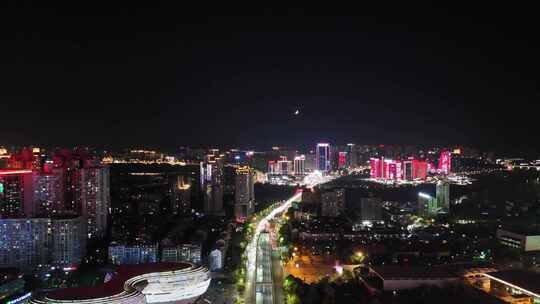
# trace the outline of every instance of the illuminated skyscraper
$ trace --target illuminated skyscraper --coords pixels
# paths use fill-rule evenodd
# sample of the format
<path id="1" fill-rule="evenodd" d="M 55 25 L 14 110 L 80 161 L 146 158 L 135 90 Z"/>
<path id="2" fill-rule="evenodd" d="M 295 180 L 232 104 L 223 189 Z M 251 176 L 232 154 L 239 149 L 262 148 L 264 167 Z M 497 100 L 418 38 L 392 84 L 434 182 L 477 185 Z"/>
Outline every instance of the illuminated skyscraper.
<path id="1" fill-rule="evenodd" d="M 346 167 L 348 164 L 347 160 L 348 158 L 348 153 L 346 152 L 340 151 L 342 152 L 338 152 L 338 169 L 342 169 Z"/>
<path id="2" fill-rule="evenodd" d="M 446 150 L 442 150 L 444 151 L 441 151 L 439 159 L 438 168 L 439 173 L 447 175 L 451 172 L 451 152 Z"/>
<path id="3" fill-rule="evenodd" d="M 371 168 L 370 173 L 370 177 L 373 178 L 383 178 L 383 159 L 375 158 L 371 158 L 370 161 L 370 166 Z"/>
<path id="4" fill-rule="evenodd" d="M 204 206 L 204 212 L 208 214 L 213 214 L 217 215 L 222 214 L 223 210 L 224 175 L 223 170 L 223 158 L 219 156 L 208 155 L 206 162 L 201 162 L 201 184 L 203 192 Z"/>
<path id="5" fill-rule="evenodd" d="M 234 210 L 235 216 L 238 221 L 243 221 L 254 212 L 254 201 L 255 200 L 254 193 L 254 173 L 252 169 L 248 167 L 241 167 L 236 170 L 235 183 L 235 201 Z"/>
<path id="6" fill-rule="evenodd" d="M 330 171 L 331 167 L 330 154 L 330 144 L 326 143 L 318 143 L 316 147 L 316 169 L 320 171 L 325 173 L 329 171 Z"/>
<path id="7" fill-rule="evenodd" d="M 297 175 L 303 175 L 306 173 L 305 166 L 305 155 L 299 155 L 301 156 L 296 156 L 294 159 L 294 174 Z"/>
<path id="8" fill-rule="evenodd" d="M 424 161 L 417 160 L 413 160 L 412 162 L 413 172 L 413 179 L 420 179 L 425 180 L 427 176 L 427 163 Z"/>
<path id="9" fill-rule="evenodd" d="M 287 175 L 291 175 L 293 172 L 293 165 L 291 161 L 286 158 L 288 157 L 284 156 L 281 156 L 281 159 L 277 161 L 278 173 L 278 174 Z"/>
<path id="10" fill-rule="evenodd" d="M 109 173 L 109 168 L 102 166 L 92 166 L 79 169 L 78 172 L 78 191 L 77 199 L 81 208 L 81 215 L 85 216 L 87 220 L 88 237 L 103 237 L 107 228 L 107 219 L 110 206 Z"/>
<path id="11" fill-rule="evenodd" d="M 450 201 L 450 184 L 446 181 L 438 181 L 436 185 L 436 192 L 437 206 L 447 212 L 449 211 Z"/>
<path id="12" fill-rule="evenodd" d="M 7 169 L 5 170 L 0 170 L 0 218 L 4 218 L 28 216 L 33 216 L 34 214 L 33 192 L 32 171 L 30 170 L 11 170 Z"/>

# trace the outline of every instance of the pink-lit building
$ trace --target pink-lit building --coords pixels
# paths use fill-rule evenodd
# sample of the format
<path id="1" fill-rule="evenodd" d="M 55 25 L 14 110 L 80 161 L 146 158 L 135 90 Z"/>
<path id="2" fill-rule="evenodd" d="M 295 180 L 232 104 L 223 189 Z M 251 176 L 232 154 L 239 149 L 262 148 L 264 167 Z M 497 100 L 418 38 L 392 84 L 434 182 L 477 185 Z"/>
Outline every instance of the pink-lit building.
<path id="1" fill-rule="evenodd" d="M 438 166 L 438 172 L 442 174 L 449 174 L 451 171 L 451 152 L 446 150 L 443 150 L 440 154 Z"/>
<path id="2" fill-rule="evenodd" d="M 405 161 L 380 158 L 371 158 L 370 163 L 371 168 L 370 177 L 377 179 L 394 180 L 398 181 L 403 180 L 408 180 L 425 179 L 427 175 L 427 163 L 423 161 L 411 159 Z"/>

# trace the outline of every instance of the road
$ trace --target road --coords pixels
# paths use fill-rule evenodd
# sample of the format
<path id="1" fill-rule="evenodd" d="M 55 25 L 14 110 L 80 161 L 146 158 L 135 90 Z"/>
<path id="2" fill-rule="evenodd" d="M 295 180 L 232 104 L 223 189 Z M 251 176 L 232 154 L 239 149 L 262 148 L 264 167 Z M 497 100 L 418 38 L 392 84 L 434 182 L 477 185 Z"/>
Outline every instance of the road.
<path id="1" fill-rule="evenodd" d="M 255 288 L 256 294 L 255 296 L 257 304 L 273 304 L 274 300 L 272 270 L 272 266 L 270 242 L 269 234 L 265 232 L 260 234 L 257 246 L 256 275 L 256 279 Z"/>
<path id="2" fill-rule="evenodd" d="M 255 287 L 257 256 L 257 250 L 259 238 L 261 234 L 266 228 L 268 222 L 272 219 L 277 215 L 287 210 L 291 206 L 292 202 L 300 199 L 302 194 L 303 193 L 299 192 L 294 195 L 288 200 L 281 205 L 277 207 L 273 210 L 265 217 L 259 221 L 256 227 L 253 238 L 247 247 L 247 277 L 245 295 L 245 301 L 247 304 L 256 303 L 255 291 Z M 272 251 L 269 248 L 268 251 Z M 270 255 L 268 255 L 271 261 Z"/>
<path id="3" fill-rule="evenodd" d="M 297 193 L 273 210 L 266 216 L 259 221 L 254 232 L 253 237 L 246 249 L 247 251 L 247 276 L 245 294 L 245 303 L 248 304 L 258 303 L 256 296 L 256 281 L 257 257 L 259 238 L 262 232 L 264 232 L 270 220 L 274 218 L 285 211 L 291 206 L 292 202 L 300 200 L 302 195 L 302 191 L 298 191 Z M 322 183 L 327 182 L 333 178 L 329 176 L 324 176 L 317 172 L 315 172 L 305 177 L 305 185 L 310 188 Z M 267 302 L 278 304 L 282 303 L 282 286 L 280 282 L 279 285 L 274 283 L 274 287 L 269 290 L 276 290 L 276 295 L 281 295 L 278 297 L 272 296 L 272 302 Z M 270 261 L 270 273 L 274 273 L 274 276 L 279 278 L 276 268 L 281 266 L 275 264 L 272 266 Z M 272 291 L 268 292 L 265 288 L 261 287 L 261 292 L 266 295 L 269 293 L 273 295 Z M 269 258 L 271 262 L 272 251 L 268 244 Z M 263 298 L 260 300 L 269 300 Z"/>

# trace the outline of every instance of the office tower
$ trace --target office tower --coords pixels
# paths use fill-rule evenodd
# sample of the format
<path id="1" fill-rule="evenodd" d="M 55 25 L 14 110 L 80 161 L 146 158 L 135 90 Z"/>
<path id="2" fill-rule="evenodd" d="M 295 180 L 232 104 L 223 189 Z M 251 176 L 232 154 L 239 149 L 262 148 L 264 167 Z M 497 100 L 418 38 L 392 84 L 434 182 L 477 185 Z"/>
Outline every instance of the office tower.
<path id="1" fill-rule="evenodd" d="M 0 171 L 0 218 L 7 218 L 29 216 L 34 216 L 33 191 L 32 171 L 30 170 L 4 169 Z"/>
<path id="2" fill-rule="evenodd" d="M 294 174 L 297 175 L 303 175 L 306 173 L 305 166 L 305 155 L 299 155 L 301 156 L 296 156 L 294 159 Z"/>
<path id="3" fill-rule="evenodd" d="M 382 205 L 382 200 L 379 198 L 369 197 L 365 197 L 360 199 L 360 219 L 363 221 L 378 221 L 383 220 Z"/>
<path id="4" fill-rule="evenodd" d="M 450 184 L 446 181 L 438 181 L 436 185 L 436 192 L 437 206 L 448 212 L 449 211 L 450 201 Z"/>
<path id="5" fill-rule="evenodd" d="M 321 216 L 332 217 L 336 217 L 340 215 L 344 211 L 345 205 L 345 193 L 344 189 L 338 189 L 322 193 L 321 200 Z"/>
<path id="6" fill-rule="evenodd" d="M 201 184 L 203 192 L 203 200 L 204 198 L 203 211 L 207 214 L 219 215 L 223 213 L 223 204 L 224 182 L 224 171 L 223 158 L 222 156 L 208 155 L 206 161 L 201 163 Z"/>
<path id="7" fill-rule="evenodd" d="M 438 168 L 439 173 L 447 175 L 451 172 L 451 152 L 446 150 L 442 150 L 444 151 L 441 151 L 439 159 Z"/>
<path id="8" fill-rule="evenodd" d="M 86 252 L 86 224 L 83 217 L 75 217 L 59 219 L 39 218 L 0 219 L 0 267 L 16 267 L 26 270 L 30 270 L 39 265 L 71 265 L 80 263 Z"/>
<path id="9" fill-rule="evenodd" d="M 330 145 L 327 143 L 318 143 L 316 147 L 316 169 L 324 173 L 329 172 L 331 168 L 330 153 Z"/>
<path id="10" fill-rule="evenodd" d="M 50 217 L 65 213 L 64 212 L 65 205 L 64 200 L 65 189 L 63 186 L 63 170 L 56 168 L 50 168 L 46 167 L 47 169 L 42 172 L 34 172 L 33 177 L 33 189 L 34 194 L 33 198 L 35 206 L 35 213 L 41 217 Z"/>
<path id="11" fill-rule="evenodd" d="M 420 192 L 418 195 L 418 213 L 420 216 L 427 217 L 432 217 L 436 215 L 438 211 L 436 198 L 435 198 L 428 194 Z"/>
<path id="12" fill-rule="evenodd" d="M 109 174 L 109 168 L 102 166 L 92 166 L 88 167 L 85 167 L 78 170 L 78 182 L 77 195 L 76 199 L 81 207 L 81 215 L 85 216 L 87 220 L 88 238 L 96 237 L 100 238 L 105 235 L 108 223 L 107 218 L 110 205 Z"/>
<path id="13" fill-rule="evenodd" d="M 108 251 L 109 255 L 109 261 L 113 264 L 117 265 L 128 264 L 134 264 L 153 263 L 157 262 L 158 249 L 156 244 L 132 244 L 134 245 L 119 244 L 114 242 L 109 245 Z"/>
<path id="14" fill-rule="evenodd" d="M 277 161 L 278 173 L 278 174 L 287 175 L 291 175 L 293 172 L 293 166 L 292 162 L 288 160 L 286 156 L 281 156 L 281 159 Z"/>
<path id="15" fill-rule="evenodd" d="M 241 167 L 236 170 L 235 185 L 235 207 L 234 205 L 235 216 L 238 221 L 243 221 L 254 212 L 254 174 L 252 169 L 248 167 Z"/>

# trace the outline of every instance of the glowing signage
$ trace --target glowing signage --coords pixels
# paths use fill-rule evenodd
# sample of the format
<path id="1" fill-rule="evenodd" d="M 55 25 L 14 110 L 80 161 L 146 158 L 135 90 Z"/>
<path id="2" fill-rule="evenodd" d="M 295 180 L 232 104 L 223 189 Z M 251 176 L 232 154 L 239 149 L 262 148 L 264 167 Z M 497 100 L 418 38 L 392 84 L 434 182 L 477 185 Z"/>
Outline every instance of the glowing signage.
<path id="1" fill-rule="evenodd" d="M 4 187 L 2 183 L 0 183 L 0 193 L 1 195 L 4 191 Z"/>

